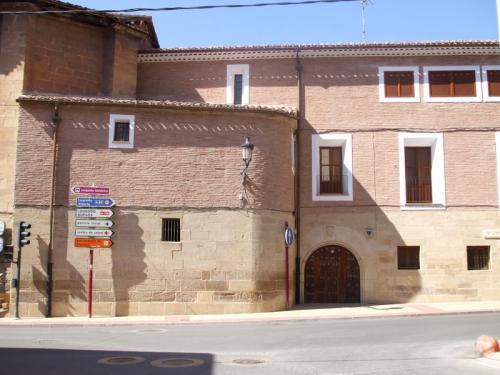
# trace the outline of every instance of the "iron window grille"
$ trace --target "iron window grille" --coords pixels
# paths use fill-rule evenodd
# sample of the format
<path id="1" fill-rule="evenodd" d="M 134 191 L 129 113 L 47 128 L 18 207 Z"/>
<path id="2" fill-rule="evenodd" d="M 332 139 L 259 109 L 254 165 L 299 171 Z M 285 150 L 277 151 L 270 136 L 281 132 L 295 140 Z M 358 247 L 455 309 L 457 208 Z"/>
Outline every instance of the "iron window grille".
<path id="1" fill-rule="evenodd" d="M 398 269 L 405 270 L 420 269 L 419 254 L 419 246 L 398 246 L 397 250 L 398 252 Z"/>
<path id="2" fill-rule="evenodd" d="M 489 260 L 490 246 L 467 246 L 467 260 L 468 270 L 489 270 Z"/>
<path id="3" fill-rule="evenodd" d="M 162 221 L 162 241 L 171 242 L 180 242 L 180 219 L 176 218 L 163 218 Z"/>
<path id="4" fill-rule="evenodd" d="M 127 122 L 116 122 L 114 128 L 114 132 L 113 141 L 116 142 L 129 142 L 130 136 L 130 124 Z"/>

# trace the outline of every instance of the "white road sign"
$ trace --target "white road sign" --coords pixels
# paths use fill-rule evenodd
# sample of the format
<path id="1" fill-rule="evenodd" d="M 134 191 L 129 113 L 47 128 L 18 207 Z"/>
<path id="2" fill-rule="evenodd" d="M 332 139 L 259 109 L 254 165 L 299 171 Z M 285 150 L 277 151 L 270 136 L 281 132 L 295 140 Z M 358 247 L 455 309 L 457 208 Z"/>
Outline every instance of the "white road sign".
<path id="1" fill-rule="evenodd" d="M 77 209 L 76 214 L 77 218 L 109 218 L 113 216 L 113 212 L 111 209 L 81 208 L 82 209 Z"/>
<path id="2" fill-rule="evenodd" d="M 86 227 L 105 228 L 109 228 L 113 226 L 113 222 L 109 220 L 85 220 L 77 219 L 76 222 L 76 227 Z"/>
<path id="3" fill-rule="evenodd" d="M 75 232 L 75 236 L 80 237 L 110 237 L 114 234 L 111 230 L 105 229 L 76 229 Z"/>

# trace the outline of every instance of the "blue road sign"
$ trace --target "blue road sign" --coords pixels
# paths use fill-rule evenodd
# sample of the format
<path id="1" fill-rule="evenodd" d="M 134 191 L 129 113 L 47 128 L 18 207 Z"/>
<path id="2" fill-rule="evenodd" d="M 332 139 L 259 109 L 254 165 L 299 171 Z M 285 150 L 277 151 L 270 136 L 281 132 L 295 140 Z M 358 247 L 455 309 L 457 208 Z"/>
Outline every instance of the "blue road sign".
<path id="1" fill-rule="evenodd" d="M 95 208 L 104 207 L 112 207 L 116 204 L 112 198 L 94 198 L 82 197 L 78 197 L 76 201 L 77 208 L 78 207 L 97 207 Z"/>

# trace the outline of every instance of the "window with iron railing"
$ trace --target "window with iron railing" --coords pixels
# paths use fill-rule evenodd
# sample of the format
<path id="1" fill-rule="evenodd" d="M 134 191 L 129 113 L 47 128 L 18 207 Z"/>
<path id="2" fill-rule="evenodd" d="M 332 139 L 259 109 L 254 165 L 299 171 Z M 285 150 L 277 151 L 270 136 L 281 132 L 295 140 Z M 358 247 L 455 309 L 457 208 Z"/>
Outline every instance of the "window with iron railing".
<path id="1" fill-rule="evenodd" d="M 405 167 L 406 189 L 406 203 L 432 203 L 432 182 L 431 171 L 432 167 L 431 154 L 431 147 L 405 147 Z"/>
<path id="2" fill-rule="evenodd" d="M 489 260 L 490 246 L 467 246 L 467 260 L 468 270 L 489 270 Z"/>
<path id="3" fill-rule="evenodd" d="M 320 189 L 320 194 L 343 194 L 345 190 L 343 184 L 344 179 L 342 174 L 343 168 L 342 151 L 342 147 L 320 147 L 320 181 L 319 185 Z"/>
<path id="4" fill-rule="evenodd" d="M 129 142 L 130 127 L 130 123 L 128 122 L 115 122 L 114 127 L 114 131 L 113 142 Z"/>
<path id="5" fill-rule="evenodd" d="M 420 269 L 419 252 L 419 246 L 398 246 L 397 253 L 398 269 Z"/>
<path id="6" fill-rule="evenodd" d="M 162 241 L 171 242 L 180 242 L 180 218 L 163 218 L 162 221 Z"/>

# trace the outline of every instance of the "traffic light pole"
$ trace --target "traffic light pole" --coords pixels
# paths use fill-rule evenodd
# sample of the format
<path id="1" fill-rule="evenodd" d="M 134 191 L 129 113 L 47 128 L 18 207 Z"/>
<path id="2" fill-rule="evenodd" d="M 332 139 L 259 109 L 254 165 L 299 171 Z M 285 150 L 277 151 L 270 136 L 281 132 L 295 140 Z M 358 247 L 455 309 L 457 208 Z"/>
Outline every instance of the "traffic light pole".
<path id="1" fill-rule="evenodd" d="M 89 268 L 88 289 L 88 314 L 89 318 L 92 318 L 92 309 L 93 289 L 93 248 L 89 248 Z"/>
<path id="2" fill-rule="evenodd" d="M 15 319 L 19 319 L 20 318 L 19 313 L 19 306 L 20 286 L 20 282 L 21 272 L 20 274 L 21 266 L 21 262 L 22 246 L 19 246 L 18 251 L 16 264 L 17 266 L 16 287 L 16 293 L 15 314 Z"/>

